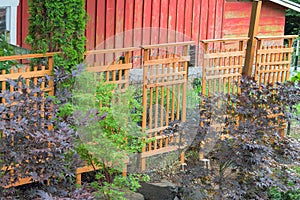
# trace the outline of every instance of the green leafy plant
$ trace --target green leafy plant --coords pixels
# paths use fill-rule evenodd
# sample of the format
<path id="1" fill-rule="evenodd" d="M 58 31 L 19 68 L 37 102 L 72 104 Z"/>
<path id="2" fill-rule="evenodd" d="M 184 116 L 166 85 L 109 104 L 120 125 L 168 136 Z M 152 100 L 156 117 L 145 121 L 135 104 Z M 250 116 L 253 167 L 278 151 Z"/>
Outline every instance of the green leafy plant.
<path id="1" fill-rule="evenodd" d="M 37 53 L 56 52 L 62 52 L 56 56 L 55 63 L 56 66 L 63 66 L 70 73 L 76 66 L 76 65 L 84 61 L 85 45 L 86 38 L 85 37 L 85 31 L 87 15 L 85 9 L 85 1 L 81 0 L 67 0 L 63 1 L 57 0 L 29 0 L 29 32 L 27 36 L 26 41 L 31 47 L 33 51 Z"/>
<path id="2" fill-rule="evenodd" d="M 96 179 L 97 181 L 92 182 L 91 185 L 94 188 L 98 191 L 95 196 L 99 198 L 103 198 L 103 197 L 107 200 L 126 200 L 126 198 L 124 198 L 124 194 L 130 190 L 135 192 L 137 189 L 141 187 L 140 182 L 140 181 L 147 182 L 151 179 L 148 175 L 136 174 L 130 174 L 130 175 L 125 177 L 125 176 L 118 175 L 113 178 L 112 182 L 107 182 L 102 180 L 105 180 L 105 176 L 101 173 L 101 169 L 100 172 L 96 174 Z"/>
<path id="3" fill-rule="evenodd" d="M 101 77 L 99 78 L 88 72 L 83 72 L 75 81 L 73 96 L 74 114 L 77 118 L 76 129 L 79 133 L 80 139 L 77 151 L 80 155 L 82 160 L 84 160 L 95 169 L 99 168 L 96 179 L 91 185 L 98 190 L 100 195 L 104 195 L 105 199 L 115 199 L 122 196 L 124 188 L 128 188 L 132 190 L 138 186 L 133 175 L 126 177 L 119 177 L 125 166 L 125 162 L 131 154 L 140 152 L 145 143 L 143 140 L 143 134 L 140 126 L 138 126 L 142 113 L 142 107 L 134 98 L 134 88 L 129 88 L 125 91 L 118 91 L 115 84 L 111 84 L 103 82 Z M 101 116 L 101 119 L 93 117 L 98 114 Z"/>
<path id="4" fill-rule="evenodd" d="M 9 56 L 14 55 L 14 51 L 12 47 L 6 40 L 5 35 L 0 35 L 0 56 Z M 11 68 L 12 66 L 16 66 L 18 63 L 15 61 L 1 61 L 0 64 L 0 71 L 5 70 L 8 72 Z"/>

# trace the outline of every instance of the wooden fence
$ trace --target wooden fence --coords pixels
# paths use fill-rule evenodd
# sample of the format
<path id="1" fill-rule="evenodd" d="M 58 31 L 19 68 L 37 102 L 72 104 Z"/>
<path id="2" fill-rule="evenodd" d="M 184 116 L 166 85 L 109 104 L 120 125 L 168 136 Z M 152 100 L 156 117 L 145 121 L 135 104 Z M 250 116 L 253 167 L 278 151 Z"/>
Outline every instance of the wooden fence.
<path id="1" fill-rule="evenodd" d="M 44 93 L 42 95 L 46 95 L 54 96 L 53 70 L 54 62 L 54 57 L 55 53 L 47 53 L 45 54 L 34 54 L 26 55 L 6 56 L 0 57 L 0 61 L 1 63 L 11 67 L 8 71 L 4 70 L 1 71 L 0 80 L 1 93 L 2 93 L 8 90 L 12 92 L 16 89 L 7 83 L 7 78 L 16 81 L 21 75 L 25 79 L 25 83 L 28 87 L 35 86 L 39 86 Z M 26 178 L 21 178 L 13 184 L 6 185 L 5 188 L 26 184 L 32 182 L 32 177 L 24 177 Z M 14 171 L 11 166 L 3 166 L 2 171 L 9 170 L 11 174 L 15 172 Z M 6 102 L 5 98 L 1 98 L 1 103 L 5 104 Z M 21 87 L 23 83 L 18 82 L 18 86 Z M 39 84 L 38 82 L 40 78 L 42 80 Z M 47 128 L 51 128 L 50 124 Z M 40 109 L 45 109 L 41 107 Z M 39 62 L 36 61 L 39 60 Z"/>
<path id="2" fill-rule="evenodd" d="M 142 159 L 141 168 L 144 172 L 146 168 L 146 158 L 152 156 L 178 150 L 184 147 L 184 145 L 177 145 L 183 141 L 180 141 L 179 133 L 174 133 L 166 135 L 162 132 L 168 128 L 170 121 L 179 120 L 185 123 L 186 117 L 186 101 L 188 69 L 188 64 L 189 58 L 188 54 L 189 46 L 194 42 L 184 42 L 180 43 L 167 44 L 143 46 L 144 53 L 143 56 L 144 59 L 143 64 L 143 110 L 144 108 L 143 114 L 142 127 L 145 131 L 150 139 L 154 139 L 154 141 L 149 143 L 147 146 L 142 149 Z M 181 162 L 184 163 L 184 155 L 181 151 Z M 168 143 L 176 143 L 171 145 Z"/>
<path id="3" fill-rule="evenodd" d="M 256 37 L 257 39 L 256 61 L 255 66 L 255 78 L 259 83 L 264 84 L 268 84 L 278 82 L 283 82 L 289 79 L 290 70 L 291 64 L 291 60 L 292 54 L 294 50 L 292 46 L 294 39 L 299 36 L 293 35 L 289 35 L 285 36 L 272 36 Z"/>
<path id="4" fill-rule="evenodd" d="M 212 93 L 219 92 L 227 93 L 236 92 L 238 88 L 234 82 L 239 82 L 242 75 L 242 68 L 244 63 L 245 51 L 245 43 L 249 38 L 235 38 L 231 39 L 222 39 L 202 40 L 204 52 L 203 58 L 202 83 L 202 94 L 206 96 L 207 94 L 208 96 Z M 210 46 L 216 47 L 213 49 L 209 49 Z"/>
<path id="5" fill-rule="evenodd" d="M 39 78 L 44 79 L 41 86 L 42 90 L 50 95 L 54 95 L 54 89 L 53 78 L 52 74 L 54 63 L 54 57 L 55 53 L 47 53 L 45 54 L 32 54 L 28 55 L 6 56 L 0 57 L 0 62 L 17 61 L 10 67 L 9 71 L 2 70 L 0 77 L 1 92 L 8 90 L 12 91 L 14 87 L 10 86 L 7 89 L 6 82 L 7 79 L 17 80 L 21 75 L 26 81 L 26 85 L 29 86 L 32 84 L 36 85 Z M 30 59 L 43 59 L 43 63 L 38 64 L 30 63 Z M 45 79 L 46 74 L 50 78 L 49 80 Z M 18 68 L 17 64 L 23 67 Z M 3 98 L 1 103 L 5 103 Z M 26 64 L 20 64 L 22 63 L 28 63 Z"/>
<path id="6" fill-rule="evenodd" d="M 87 62 L 87 70 L 94 73 L 101 73 L 107 83 L 113 83 L 117 85 L 119 89 L 124 91 L 130 85 L 129 73 L 133 66 L 133 59 L 135 52 L 139 51 L 143 55 L 141 64 L 143 72 L 142 86 L 143 86 L 142 103 L 143 107 L 142 128 L 151 142 L 146 145 L 142 150 L 141 157 L 141 169 L 144 170 L 147 168 L 146 162 L 147 158 L 156 155 L 178 150 L 181 154 L 180 156 L 181 162 L 184 162 L 184 153 L 180 150 L 184 147 L 184 143 L 180 138 L 180 133 L 164 134 L 164 130 L 169 126 L 171 121 L 177 121 L 184 122 L 186 119 L 186 106 L 187 90 L 189 53 L 189 47 L 194 42 L 183 42 L 179 43 L 173 43 L 154 45 L 141 46 L 140 48 L 127 48 L 89 51 L 86 56 Z M 224 39 L 206 40 L 202 41 L 203 47 L 202 94 L 207 95 L 217 92 L 238 92 L 238 87 L 233 86 L 235 81 L 239 82 L 241 75 L 245 54 L 245 44 L 248 38 L 234 38 L 232 39 Z M 290 55 L 292 51 L 291 44 L 294 36 L 284 36 L 286 37 L 261 38 L 257 38 L 258 44 L 255 69 L 255 76 L 261 83 L 287 80 L 291 57 Z M 6 79 L 16 79 L 20 76 L 24 76 L 27 85 L 36 84 L 38 78 L 45 78 L 45 76 L 50 76 L 49 82 L 43 85 L 43 90 L 50 95 L 54 94 L 52 71 L 54 63 L 54 53 L 49 53 L 45 54 L 33 54 L 18 56 L 0 57 L 0 61 L 17 60 L 19 64 L 23 60 L 37 58 L 45 58 L 44 65 L 34 66 L 27 64 L 17 70 L 10 70 L 10 74 L 4 70 L 0 76 L 1 88 L 2 92 L 9 89 L 6 85 Z M 282 39 L 288 39 L 288 46 L 280 46 L 267 48 L 262 45 L 265 40 L 271 41 Z M 77 183 L 81 183 L 81 174 L 89 171 L 93 171 L 94 167 L 86 166 L 77 169 Z M 24 184 L 30 182 L 31 178 L 30 179 L 22 180 L 12 186 Z M 284 67 L 270 68 L 264 68 L 262 67 L 277 65 L 279 63 Z M 278 71 L 285 72 L 285 76 L 278 76 L 273 74 Z M 264 75 L 267 73 L 272 73 L 272 75 Z M 259 77 L 274 77 L 272 78 L 261 78 Z M 273 59 L 263 59 L 267 57 Z M 126 174 L 126 168 L 123 173 Z M 1 103 L 5 103 L 3 99 Z"/>

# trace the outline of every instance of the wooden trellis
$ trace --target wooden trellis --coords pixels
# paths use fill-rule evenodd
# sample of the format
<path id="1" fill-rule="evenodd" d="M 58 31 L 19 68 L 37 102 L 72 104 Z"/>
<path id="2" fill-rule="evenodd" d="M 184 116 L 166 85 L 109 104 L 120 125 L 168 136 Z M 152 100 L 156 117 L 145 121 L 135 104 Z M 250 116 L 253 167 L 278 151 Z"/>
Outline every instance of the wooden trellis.
<path id="1" fill-rule="evenodd" d="M 293 51 L 293 46 L 292 48 L 293 40 L 298 36 L 292 35 L 285 36 L 266 36 L 256 37 L 257 39 L 256 61 L 255 66 L 255 79 L 261 84 L 269 84 L 279 82 L 283 82 L 289 79 L 291 60 L 292 55 Z M 286 44 L 284 43 L 286 40 Z"/>
<path id="2" fill-rule="evenodd" d="M 181 162 L 184 162 L 184 154 L 181 150 L 184 146 L 184 141 L 181 140 L 180 133 L 166 133 L 165 131 L 172 122 L 185 122 L 186 118 L 186 103 L 189 54 L 189 46 L 194 42 L 183 42 L 144 46 L 140 48 L 127 48 L 89 51 L 86 55 L 87 63 L 87 70 L 96 74 L 103 74 L 104 82 L 116 84 L 120 91 L 124 91 L 130 84 L 129 76 L 129 72 L 132 68 L 134 51 L 141 51 L 143 55 L 142 68 L 143 66 L 143 98 L 142 102 L 143 108 L 142 127 L 150 141 L 142 150 L 141 157 L 141 169 L 146 170 L 146 160 L 148 157 L 166 153 L 177 150 L 182 153 L 180 154 Z M 202 95 L 209 96 L 214 93 L 226 93 L 239 92 L 239 87 L 236 86 L 235 82 L 239 82 L 241 77 L 245 54 L 245 44 L 248 38 L 232 38 L 227 39 L 220 39 L 206 40 L 202 41 L 203 49 Z M 256 52 L 255 77 L 260 83 L 267 83 L 282 82 L 288 79 L 290 67 L 291 54 L 293 50 L 292 46 L 292 42 L 295 36 L 278 36 L 276 37 L 257 37 L 258 44 Z M 49 81 L 42 83 L 41 88 L 49 95 L 54 95 L 54 89 L 52 73 L 54 58 L 54 53 L 48 53 L 46 54 L 33 54 L 18 56 L 0 57 L 0 61 L 15 60 L 24 60 L 34 58 L 45 58 L 47 61 L 44 65 L 34 66 L 25 65 L 17 70 L 10 70 L 10 73 L 3 70 L 0 79 L 1 92 L 13 89 L 6 84 L 7 78 L 16 80 L 20 76 L 24 77 L 27 85 L 36 84 L 39 78 L 46 80 L 45 75 L 50 77 Z M 77 183 L 81 183 L 81 174 L 87 172 L 95 170 L 92 166 L 85 166 L 77 169 Z M 25 184 L 32 181 L 31 177 L 24 179 L 20 179 L 14 186 Z M 266 47 L 265 42 L 272 43 L 273 40 L 277 41 L 276 45 L 271 45 L 271 47 Z M 283 39 L 287 40 L 287 46 L 279 45 L 278 41 L 282 43 Z M 222 124 L 215 124 L 216 129 L 222 128 Z M 5 103 L 4 98 L 0 102 Z M 124 176 L 126 173 L 126 169 L 124 169 Z"/>
<path id="3" fill-rule="evenodd" d="M 222 92 L 225 93 L 229 93 L 238 91 L 238 88 L 234 82 L 239 82 L 241 77 L 243 64 L 245 55 L 245 42 L 249 38 L 229 38 L 227 39 L 219 39 L 205 40 L 201 41 L 203 44 L 203 49 L 204 53 L 203 58 L 202 85 L 202 95 L 206 96 L 207 94 L 208 96 L 212 93 L 218 93 Z M 217 48 L 214 49 L 209 49 L 213 46 Z"/>
<path id="4" fill-rule="evenodd" d="M 54 96 L 54 91 L 53 76 L 52 74 L 54 62 L 54 57 L 55 53 L 48 53 L 44 54 L 34 54 L 11 56 L 6 56 L 0 57 L 0 62 L 10 64 L 10 71 L 2 70 L 0 77 L 0 81 L 1 93 L 8 91 L 12 92 L 16 89 L 12 86 L 7 84 L 7 80 L 10 79 L 15 81 L 19 79 L 19 77 L 23 77 L 25 81 L 26 86 L 30 87 L 30 86 L 34 85 L 41 88 L 44 93 L 42 95 L 46 95 Z M 28 177 L 21 178 L 13 184 L 6 185 L 5 188 L 13 186 L 17 186 L 33 182 L 32 179 L 29 175 Z M 40 59 L 44 61 L 43 64 L 34 64 L 34 61 L 30 64 L 30 59 Z M 12 175 L 14 173 L 13 166 L 5 166 L 0 170 L 9 170 Z M 21 90 L 21 86 L 25 83 L 18 82 L 19 90 Z M 6 104 L 6 100 L 2 97 L 1 102 L 2 104 Z M 39 109 L 43 110 L 45 108 L 41 106 Z M 12 65 L 8 61 L 14 61 Z M 18 163 L 15 167 L 20 167 Z M 51 129 L 51 126 L 48 126 L 48 129 Z M 40 78 L 42 81 L 38 83 Z M 21 64 L 25 62 L 27 64 Z M 48 76 L 48 78 L 45 77 Z"/>
<path id="5" fill-rule="evenodd" d="M 87 69 L 90 72 L 103 74 L 104 83 L 109 84 L 107 83 L 112 83 L 117 85 L 118 89 L 121 91 L 125 91 L 129 84 L 130 83 L 129 78 L 129 72 L 132 67 L 132 61 L 131 57 L 132 57 L 134 51 L 140 50 L 140 48 L 129 47 L 131 48 L 108 49 L 88 51 L 86 55 Z"/>
<path id="6" fill-rule="evenodd" d="M 0 57 L 0 62 L 17 61 L 15 65 L 11 67 L 10 71 L 2 70 L 0 77 L 1 88 L 1 92 L 8 90 L 13 91 L 13 87 L 11 86 L 7 89 L 6 83 L 7 79 L 16 80 L 21 76 L 26 80 L 25 84 L 28 86 L 32 85 L 37 85 L 39 78 L 43 79 L 43 82 L 41 84 L 41 89 L 50 96 L 54 94 L 54 88 L 52 72 L 53 71 L 54 57 L 55 53 L 48 53 L 44 54 L 29 54 L 25 55 L 7 56 Z M 38 66 L 36 65 L 31 66 L 28 64 L 18 64 L 26 61 L 28 62 L 29 59 L 38 59 L 36 58 L 42 59 L 46 59 L 46 63 Z M 47 81 L 45 77 L 46 75 L 51 78 Z M 21 65 L 19 69 L 17 65 Z M 4 103 L 4 99 L 2 99 L 2 103 Z"/>
<path id="7" fill-rule="evenodd" d="M 184 122 L 186 119 L 186 90 L 188 73 L 187 73 L 189 57 L 188 54 L 189 45 L 194 42 L 184 42 L 178 43 L 143 46 L 144 51 L 143 56 L 143 72 L 144 76 L 143 87 L 143 112 L 142 127 L 145 131 L 151 141 L 147 146 L 142 149 L 142 158 L 141 169 L 146 170 L 146 159 L 147 157 L 174 151 L 179 149 L 178 143 L 181 142 L 178 135 L 180 133 L 164 134 L 164 130 L 169 127 L 169 122 L 176 120 Z M 183 151 L 181 154 L 181 162 L 184 162 Z"/>

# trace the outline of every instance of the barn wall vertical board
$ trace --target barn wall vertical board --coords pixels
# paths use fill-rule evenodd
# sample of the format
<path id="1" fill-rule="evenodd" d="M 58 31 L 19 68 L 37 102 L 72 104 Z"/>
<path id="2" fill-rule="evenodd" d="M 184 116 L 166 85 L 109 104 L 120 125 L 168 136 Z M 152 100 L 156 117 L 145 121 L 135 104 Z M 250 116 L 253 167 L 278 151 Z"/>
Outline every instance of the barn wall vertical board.
<path id="1" fill-rule="evenodd" d="M 223 19 L 224 3 L 225 0 L 217 0 L 216 3 L 216 9 L 215 26 L 215 38 L 222 38 L 222 32 L 223 22 L 222 18 Z"/>
<path id="2" fill-rule="evenodd" d="M 97 48 L 105 48 L 104 39 L 105 41 L 105 21 L 106 11 L 105 13 L 106 8 L 106 4 L 105 0 L 100 0 L 102 1 L 97 1 L 97 5 L 96 6 L 97 10 L 96 15 L 96 44 Z"/>
<path id="3" fill-rule="evenodd" d="M 194 0 L 193 5 L 193 11 L 192 28 L 192 37 L 193 41 L 197 42 L 196 43 L 196 44 L 199 43 L 199 32 L 200 22 L 201 6 L 201 1 L 203 0 Z"/>
<path id="4" fill-rule="evenodd" d="M 116 28 L 115 35 L 116 33 L 115 43 L 115 47 L 117 48 L 121 48 L 123 47 L 124 35 L 124 25 L 125 5 L 125 0 L 116 0 L 116 18 L 115 22 L 116 24 Z"/>
<path id="5" fill-rule="evenodd" d="M 152 3 L 153 4 L 152 7 L 151 24 L 151 44 L 157 44 L 159 41 L 159 35 L 160 11 L 160 0 L 153 0 Z"/>
<path id="6" fill-rule="evenodd" d="M 91 50 L 95 48 L 95 41 L 96 17 L 96 0 L 87 0 L 86 3 L 86 11 L 89 17 L 87 22 L 86 31 L 87 42 L 86 44 L 87 50 Z"/>
<path id="7" fill-rule="evenodd" d="M 184 40 L 186 41 L 190 41 L 192 38 L 192 28 L 193 12 L 193 1 L 195 0 L 186 0 L 185 7 L 185 25 L 184 32 L 185 36 Z"/>
<path id="8" fill-rule="evenodd" d="M 201 6 L 201 10 L 200 27 L 200 40 L 207 39 L 207 32 L 208 14 L 209 14 L 208 11 L 208 2 L 211 0 L 202 0 Z"/>
<path id="9" fill-rule="evenodd" d="M 216 0 L 215 19 L 215 26 L 214 30 L 215 30 L 214 38 L 222 38 L 222 32 L 223 22 L 223 18 L 224 2 L 226 0 Z M 220 44 L 218 44 L 214 46 L 216 47 L 214 48 L 218 49 L 220 48 Z"/>
<path id="10" fill-rule="evenodd" d="M 178 0 L 177 3 L 177 12 L 176 29 L 177 33 L 176 34 L 176 42 L 182 42 L 183 40 L 184 33 L 185 19 L 184 20 L 185 12 L 185 0 Z"/>
<path id="11" fill-rule="evenodd" d="M 168 42 L 175 42 L 176 34 L 176 27 L 177 11 L 177 0 L 169 0 L 169 6 L 168 23 Z"/>
<path id="12" fill-rule="evenodd" d="M 143 1 L 141 0 L 135 0 L 134 7 L 134 46 L 137 46 L 141 45 L 142 37 L 142 32 L 143 18 Z"/>
<path id="13" fill-rule="evenodd" d="M 199 53 L 200 36 L 200 32 L 201 22 L 200 23 L 201 15 L 201 10 L 202 0 L 194 0 L 193 5 L 193 15 L 192 32 L 192 40 L 195 41 L 196 46 L 195 49 L 195 64 L 198 65 L 199 65 L 200 56 Z"/>
<path id="14" fill-rule="evenodd" d="M 105 42 L 104 44 L 105 38 L 105 28 L 106 4 L 105 0 L 100 0 L 102 1 L 97 1 L 96 10 L 96 49 L 104 49 L 105 47 Z M 103 64 L 104 62 L 104 57 L 103 55 L 99 55 L 97 56 L 96 57 L 96 63 Z"/>
<path id="15" fill-rule="evenodd" d="M 161 0 L 161 4 L 160 19 L 160 28 L 159 43 L 167 43 L 168 39 L 168 34 L 167 30 L 168 26 L 168 0 Z"/>
<path id="16" fill-rule="evenodd" d="M 140 46 L 142 43 L 142 35 L 143 17 L 143 1 L 141 0 L 135 0 L 134 11 L 134 31 L 133 36 L 134 34 L 134 41 L 133 39 L 134 44 L 132 44 L 136 47 Z M 132 53 L 134 57 L 133 67 L 137 67 L 140 66 L 141 62 L 140 55 L 141 57 L 141 52 L 136 51 Z"/>
<path id="17" fill-rule="evenodd" d="M 142 44 L 147 45 L 149 45 L 151 41 L 151 25 L 151 21 L 152 1 L 150 0 L 144 0 L 143 7 L 143 39 Z"/>
<path id="18" fill-rule="evenodd" d="M 125 26 L 124 43 L 124 47 L 129 47 L 133 46 L 133 31 L 132 33 L 133 28 L 133 24 L 134 14 L 133 16 L 134 10 L 134 0 L 126 0 L 125 3 Z"/>
<path id="19" fill-rule="evenodd" d="M 29 46 L 25 43 L 25 39 L 28 33 L 29 22 L 28 21 L 29 15 L 28 10 L 29 12 L 28 7 L 28 2 L 24 3 L 22 5 L 22 19 L 21 17 L 22 22 L 21 23 L 23 28 L 22 31 L 21 41 L 22 40 L 21 46 L 25 48 L 29 48 Z"/>
<path id="20" fill-rule="evenodd" d="M 212 39 L 215 38 L 215 24 L 216 8 L 216 0 L 210 0 L 208 4 L 208 20 L 207 37 L 208 39 Z"/>
<path id="21" fill-rule="evenodd" d="M 115 30 L 115 0 L 107 0 L 106 3 L 106 28 L 105 26 L 106 34 L 106 41 L 109 41 L 106 44 L 106 48 L 111 49 L 109 48 L 114 48 L 114 38 L 110 38 L 114 36 Z"/>

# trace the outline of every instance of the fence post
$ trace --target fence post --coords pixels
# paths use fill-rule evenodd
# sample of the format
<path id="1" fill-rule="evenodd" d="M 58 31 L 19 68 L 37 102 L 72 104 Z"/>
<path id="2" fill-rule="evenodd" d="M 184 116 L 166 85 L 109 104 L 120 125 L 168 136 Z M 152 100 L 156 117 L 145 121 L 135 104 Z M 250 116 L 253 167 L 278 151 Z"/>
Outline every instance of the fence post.
<path id="1" fill-rule="evenodd" d="M 247 45 L 245 61 L 245 65 L 243 69 L 242 75 L 245 76 L 249 76 L 249 78 L 252 74 L 252 69 L 254 61 L 255 49 L 255 44 L 256 40 L 255 37 L 257 36 L 259 24 L 260 13 L 262 4 L 262 0 L 254 0 L 252 4 L 252 8 L 250 22 L 249 30 L 248 35 L 248 41 Z"/>
<path id="2" fill-rule="evenodd" d="M 49 57 L 48 58 L 48 65 L 49 71 L 53 72 L 51 71 L 53 71 L 54 63 L 54 55 L 53 55 Z M 49 85 L 50 89 L 51 87 L 53 88 L 50 92 L 49 90 L 49 96 L 53 96 L 55 92 L 54 90 L 54 84 L 53 80 L 54 82 L 53 78 L 54 80 L 53 76 L 51 76 L 51 80 L 49 81 Z"/>
<path id="3" fill-rule="evenodd" d="M 142 103 L 143 107 L 142 126 L 142 130 L 144 131 L 146 130 L 147 118 L 147 90 L 146 86 L 145 81 L 147 77 L 147 73 L 146 75 L 145 71 L 148 72 L 148 70 L 145 70 L 144 62 L 148 60 L 149 58 L 149 53 L 150 53 L 149 49 L 144 49 L 143 63 L 142 67 L 143 65 L 143 99 Z M 146 158 L 142 157 L 141 160 L 141 171 L 145 171 L 146 169 Z M 142 153 L 146 151 L 146 147 L 145 145 L 142 149 Z"/>

